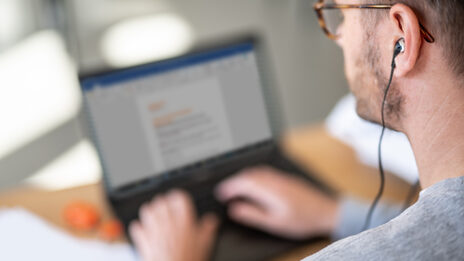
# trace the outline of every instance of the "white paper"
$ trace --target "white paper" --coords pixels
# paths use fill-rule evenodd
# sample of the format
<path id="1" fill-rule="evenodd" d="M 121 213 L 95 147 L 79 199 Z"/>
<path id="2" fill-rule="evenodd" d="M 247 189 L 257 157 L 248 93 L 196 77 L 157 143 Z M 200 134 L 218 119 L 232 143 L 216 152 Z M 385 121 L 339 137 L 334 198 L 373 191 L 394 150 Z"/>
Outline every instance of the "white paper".
<path id="1" fill-rule="evenodd" d="M 354 96 L 350 94 L 341 99 L 327 118 L 325 123 L 330 134 L 350 146 L 355 150 L 360 161 L 367 165 L 378 169 L 378 144 L 381 131 L 381 126 L 365 121 L 358 116 L 355 109 L 356 103 Z M 393 131 L 389 129 L 386 129 L 383 140 L 382 147 L 382 160 L 384 169 L 389 171 L 397 175 L 410 183 L 415 183 L 418 179 L 418 170 L 412 149 L 408 139 L 403 133 Z"/>
<path id="2" fill-rule="evenodd" d="M 102 261 L 134 261 L 138 259 L 134 251 L 129 244 L 118 243 L 110 244 L 95 240 L 87 240 L 75 238 L 51 225 L 33 214 L 21 208 L 13 208 L 0 210 L 0 260 L 31 261 L 29 260 L 64 261 L 62 260 L 71 261 L 95 260 Z"/>

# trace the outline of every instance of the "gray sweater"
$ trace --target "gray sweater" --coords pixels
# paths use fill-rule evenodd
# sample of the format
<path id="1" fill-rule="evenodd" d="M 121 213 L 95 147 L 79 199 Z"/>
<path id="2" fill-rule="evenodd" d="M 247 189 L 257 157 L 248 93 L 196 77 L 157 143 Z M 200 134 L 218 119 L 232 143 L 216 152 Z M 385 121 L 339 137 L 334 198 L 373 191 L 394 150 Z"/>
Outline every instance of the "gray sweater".
<path id="1" fill-rule="evenodd" d="M 303 260 L 305 261 L 318 260 L 464 260 L 464 176 L 441 181 L 422 191 L 417 202 L 395 218 L 385 224 L 333 243 L 317 253 Z"/>

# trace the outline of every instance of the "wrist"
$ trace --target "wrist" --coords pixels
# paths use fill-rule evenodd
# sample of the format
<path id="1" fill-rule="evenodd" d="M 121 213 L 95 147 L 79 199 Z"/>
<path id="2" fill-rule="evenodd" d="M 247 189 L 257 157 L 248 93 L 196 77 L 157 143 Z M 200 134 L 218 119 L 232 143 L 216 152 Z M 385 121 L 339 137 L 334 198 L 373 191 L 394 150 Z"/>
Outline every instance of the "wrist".
<path id="1" fill-rule="evenodd" d="M 321 220 L 320 230 L 321 234 L 327 234 L 329 235 L 333 233 L 337 229 L 339 222 L 340 204 L 339 200 L 335 199 L 331 199 L 325 204 L 323 213 Z"/>
<path id="2" fill-rule="evenodd" d="M 339 200 L 335 199 L 334 199 L 333 202 L 333 204 L 331 208 L 329 216 L 329 220 L 330 220 L 328 228 L 330 230 L 327 232 L 331 233 L 337 229 L 339 224 L 340 203 Z"/>

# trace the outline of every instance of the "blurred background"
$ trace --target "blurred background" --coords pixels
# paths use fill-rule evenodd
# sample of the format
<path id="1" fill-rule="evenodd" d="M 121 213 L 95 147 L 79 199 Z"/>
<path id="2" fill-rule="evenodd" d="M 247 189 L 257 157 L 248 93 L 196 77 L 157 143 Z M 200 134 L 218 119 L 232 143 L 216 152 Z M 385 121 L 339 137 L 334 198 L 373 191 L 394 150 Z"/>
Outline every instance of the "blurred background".
<path id="1" fill-rule="evenodd" d="M 245 33 L 257 33 L 267 45 L 271 71 L 280 93 L 280 100 L 284 111 L 286 129 L 321 122 L 340 97 L 348 92 L 343 73 L 343 59 L 341 50 L 320 31 L 310 0 L 0 0 L 0 189 L 9 187 L 21 182 L 49 189 L 58 189 L 95 182 L 99 180 L 101 173 L 95 150 L 87 137 L 77 76 L 79 72 L 90 73 L 106 67 L 122 67 L 166 58 L 183 53 L 196 46 Z"/>

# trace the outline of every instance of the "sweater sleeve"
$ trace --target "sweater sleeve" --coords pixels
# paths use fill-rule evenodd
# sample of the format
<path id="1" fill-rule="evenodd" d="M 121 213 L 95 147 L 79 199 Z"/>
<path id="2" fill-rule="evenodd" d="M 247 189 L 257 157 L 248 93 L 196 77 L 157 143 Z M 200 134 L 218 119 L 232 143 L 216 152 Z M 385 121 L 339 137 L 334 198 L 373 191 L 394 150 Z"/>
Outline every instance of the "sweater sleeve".
<path id="1" fill-rule="evenodd" d="M 364 202 L 351 197 L 342 198 L 339 211 L 339 221 L 336 229 L 331 236 L 333 240 L 338 240 L 362 232 L 362 231 L 370 205 L 368 202 Z M 373 228 L 381 225 L 389 221 L 401 213 L 401 207 L 400 205 L 384 203 L 380 201 L 373 213 L 369 228 Z"/>

